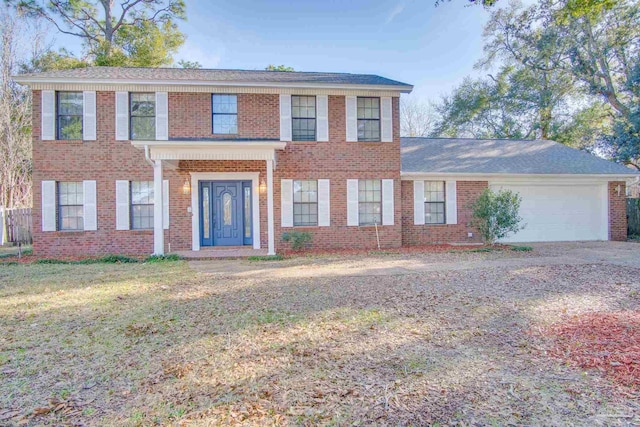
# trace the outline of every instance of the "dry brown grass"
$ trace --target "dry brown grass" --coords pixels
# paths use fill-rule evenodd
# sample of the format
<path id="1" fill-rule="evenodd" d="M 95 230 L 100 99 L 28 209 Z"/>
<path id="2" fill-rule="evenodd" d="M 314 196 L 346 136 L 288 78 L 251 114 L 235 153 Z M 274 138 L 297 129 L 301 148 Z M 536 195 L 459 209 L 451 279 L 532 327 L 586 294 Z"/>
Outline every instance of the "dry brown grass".
<path id="1" fill-rule="evenodd" d="M 423 425 L 431 423 L 443 425 L 567 425 L 622 425 L 640 422 L 637 396 L 624 395 L 596 372 L 581 372 L 544 355 L 549 342 L 527 332 L 580 312 L 639 309 L 638 269 L 600 264 L 511 267 L 374 276 L 314 277 L 278 277 L 278 269 L 265 276 L 238 277 L 193 272 L 185 262 L 121 265 L 21 265 L 0 267 L 0 424 L 167 425 L 206 425 L 229 424 L 258 425 Z M 397 258 L 380 255 L 367 259 L 374 266 Z M 313 268 L 331 268 L 333 260 L 325 258 Z M 478 253 L 464 256 L 478 260 L 495 255 Z"/>

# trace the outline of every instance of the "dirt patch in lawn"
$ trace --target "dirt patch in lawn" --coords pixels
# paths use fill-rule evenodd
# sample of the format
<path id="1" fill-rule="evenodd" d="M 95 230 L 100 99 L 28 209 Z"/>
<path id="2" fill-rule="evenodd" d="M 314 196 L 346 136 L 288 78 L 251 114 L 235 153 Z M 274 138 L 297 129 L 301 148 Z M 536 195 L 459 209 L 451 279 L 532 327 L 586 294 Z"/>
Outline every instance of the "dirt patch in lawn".
<path id="1" fill-rule="evenodd" d="M 635 311 L 640 310 L 638 269 L 602 264 L 519 266 L 421 272 L 387 276 L 301 277 L 267 275 L 237 278 L 191 271 L 186 261 L 154 264 L 18 265 L 0 267 L 0 424 L 128 426 L 147 425 L 424 425 L 629 425 L 640 423 L 637 395 L 616 393 L 617 385 L 596 371 L 579 369 L 543 354 L 551 338 L 525 332 L 546 328 L 567 318 L 601 312 Z M 429 257 L 448 263 L 495 258 L 494 253 L 441 254 Z M 359 262 L 375 267 L 383 261 L 403 263 L 404 257 L 397 255 L 360 258 Z M 332 269 L 333 259 L 307 259 L 308 267 Z"/>

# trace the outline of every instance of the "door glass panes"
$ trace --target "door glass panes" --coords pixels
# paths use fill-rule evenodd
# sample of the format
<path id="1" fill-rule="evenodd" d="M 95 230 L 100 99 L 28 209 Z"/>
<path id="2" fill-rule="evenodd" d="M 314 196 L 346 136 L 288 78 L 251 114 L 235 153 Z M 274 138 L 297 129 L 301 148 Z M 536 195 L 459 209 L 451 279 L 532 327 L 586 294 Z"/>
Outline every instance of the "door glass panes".
<path id="1" fill-rule="evenodd" d="M 210 196 L 208 187 L 204 186 L 202 189 L 202 200 L 203 222 L 203 238 L 207 239 L 210 238 Z"/>
<path id="2" fill-rule="evenodd" d="M 222 201 L 223 199 L 223 221 L 224 225 L 232 225 L 232 199 L 231 194 L 227 192 L 223 196 Z"/>
<path id="3" fill-rule="evenodd" d="M 251 187 L 244 187 L 244 237 L 248 239 L 251 235 Z"/>

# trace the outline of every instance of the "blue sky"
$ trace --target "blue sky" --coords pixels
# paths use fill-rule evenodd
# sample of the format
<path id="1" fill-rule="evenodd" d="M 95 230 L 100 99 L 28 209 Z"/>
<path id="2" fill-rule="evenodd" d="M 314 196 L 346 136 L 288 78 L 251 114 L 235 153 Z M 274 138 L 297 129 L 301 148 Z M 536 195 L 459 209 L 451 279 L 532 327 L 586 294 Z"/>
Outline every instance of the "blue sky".
<path id="1" fill-rule="evenodd" d="M 188 38 L 176 58 L 198 61 L 206 68 L 262 69 L 269 64 L 284 64 L 300 71 L 329 71 L 377 74 L 415 85 L 414 96 L 426 100 L 435 100 L 459 83 L 466 74 L 479 74 L 472 66 L 482 56 L 482 30 L 489 13 L 479 6 L 468 6 L 466 0 L 453 0 L 436 7 L 433 0 L 397 0 L 393 1 L 373 0 L 267 0 L 243 0 L 223 1 L 187 0 L 188 21 L 179 24 Z"/>

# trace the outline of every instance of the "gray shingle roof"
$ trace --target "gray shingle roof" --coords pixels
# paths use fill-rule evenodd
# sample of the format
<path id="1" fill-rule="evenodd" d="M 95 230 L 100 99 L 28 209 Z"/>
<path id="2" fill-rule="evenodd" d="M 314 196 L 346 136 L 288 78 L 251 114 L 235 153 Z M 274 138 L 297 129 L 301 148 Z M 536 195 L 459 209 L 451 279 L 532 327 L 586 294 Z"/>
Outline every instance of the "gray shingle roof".
<path id="1" fill-rule="evenodd" d="M 639 173 L 631 169 L 580 150 L 574 149 L 552 141 L 544 140 L 493 140 L 471 139 L 421 138 L 401 138 L 402 173 L 451 173 L 468 174 L 590 174 L 633 175 Z"/>
<path id="2" fill-rule="evenodd" d="M 147 81 L 151 80 L 170 81 L 230 82 L 250 83 L 270 83 L 346 85 L 367 85 L 400 86 L 411 87 L 407 84 L 375 75 L 365 74 L 334 73 L 318 72 L 285 72 L 258 70 L 195 69 L 165 68 L 106 67 L 90 67 L 68 70 L 62 70 L 39 73 L 29 73 L 16 76 L 18 81 L 25 78 L 50 79 L 62 79 L 104 80 Z"/>

